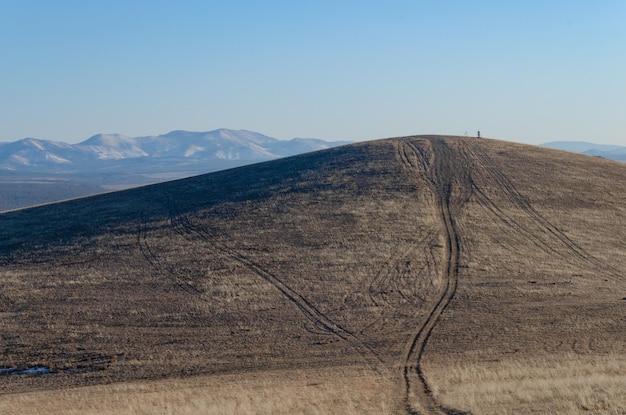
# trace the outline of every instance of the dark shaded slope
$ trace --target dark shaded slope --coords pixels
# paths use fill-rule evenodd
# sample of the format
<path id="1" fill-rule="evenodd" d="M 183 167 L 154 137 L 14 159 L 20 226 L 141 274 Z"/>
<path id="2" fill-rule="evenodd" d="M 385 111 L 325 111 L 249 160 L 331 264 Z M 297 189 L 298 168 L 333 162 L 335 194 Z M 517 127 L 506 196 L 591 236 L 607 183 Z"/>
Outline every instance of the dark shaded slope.
<path id="1" fill-rule="evenodd" d="M 270 198 L 274 193 L 289 192 L 294 183 L 298 183 L 306 176 L 317 170 L 316 175 L 323 175 L 324 166 L 329 169 L 341 162 L 342 154 L 341 148 L 323 154 L 319 153 L 252 165 L 165 183 L 100 195 L 6 213 L 1 216 L 3 225 L 0 229 L 0 237 L 3 242 L 1 248 L 17 246 L 46 245 L 106 233 L 109 228 L 139 221 L 169 219 L 173 200 L 180 214 L 192 212 L 226 203 L 235 203 Z"/>

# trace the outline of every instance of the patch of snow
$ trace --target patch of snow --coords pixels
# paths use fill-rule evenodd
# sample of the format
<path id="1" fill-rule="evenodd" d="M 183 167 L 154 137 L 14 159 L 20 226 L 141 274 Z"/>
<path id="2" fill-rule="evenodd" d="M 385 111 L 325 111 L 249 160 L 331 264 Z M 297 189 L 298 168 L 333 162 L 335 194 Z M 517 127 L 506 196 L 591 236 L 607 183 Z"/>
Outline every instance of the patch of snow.
<path id="1" fill-rule="evenodd" d="M 41 374 L 50 373 L 51 369 L 47 367 L 32 367 L 24 370 L 18 371 L 17 370 L 16 374 Z"/>
<path id="2" fill-rule="evenodd" d="M 184 154 L 184 157 L 191 157 L 192 155 L 205 150 L 204 148 L 197 146 L 193 146 L 193 145 L 188 148 L 187 149 Z"/>
<path id="3" fill-rule="evenodd" d="M 15 154 L 11 156 L 10 159 L 18 163 L 26 166 L 30 165 L 29 160 L 26 158 L 17 154 Z"/>
<path id="4" fill-rule="evenodd" d="M 58 156 L 54 154 L 46 152 L 45 155 L 46 160 L 48 160 L 58 164 L 70 164 L 72 163 L 68 160 L 64 158 Z"/>
<path id="5" fill-rule="evenodd" d="M 39 150 L 44 150 L 44 148 L 37 140 L 33 139 L 25 139 L 24 142 L 38 149 Z"/>
<path id="6" fill-rule="evenodd" d="M 0 368 L 0 375 L 11 375 L 34 374 L 48 374 L 53 372 L 49 367 L 41 366 L 35 366 L 37 367 L 32 367 L 25 369 L 19 370 L 15 368 L 5 367 Z"/>
<path id="7" fill-rule="evenodd" d="M 215 152 L 215 157 L 219 159 L 223 159 L 224 160 L 228 158 L 222 150 L 219 150 Z"/>

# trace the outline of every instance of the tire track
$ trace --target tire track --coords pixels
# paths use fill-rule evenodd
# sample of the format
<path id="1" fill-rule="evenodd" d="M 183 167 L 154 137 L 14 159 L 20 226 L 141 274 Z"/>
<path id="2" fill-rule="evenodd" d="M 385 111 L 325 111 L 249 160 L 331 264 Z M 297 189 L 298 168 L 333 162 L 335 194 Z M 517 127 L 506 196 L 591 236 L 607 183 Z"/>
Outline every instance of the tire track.
<path id="1" fill-rule="evenodd" d="M 163 262 L 149 243 L 147 237 L 147 225 L 145 222 L 137 225 L 137 245 L 140 252 L 144 258 L 150 265 L 154 269 L 169 277 L 172 282 L 181 289 L 191 294 L 197 295 L 201 293 L 196 287 L 186 282 L 183 282 L 176 274 L 175 269 L 173 266 Z"/>
<path id="2" fill-rule="evenodd" d="M 491 211 L 501 220 L 518 231 L 528 240 L 548 253 L 558 255 L 564 259 L 571 260 L 572 256 L 580 263 L 590 264 L 597 268 L 615 277 L 620 278 L 620 272 L 604 262 L 599 260 L 579 246 L 537 211 L 531 204 L 516 188 L 490 157 L 478 146 L 473 146 L 468 149 L 473 159 L 478 163 L 478 170 L 491 177 L 510 203 L 516 208 L 523 212 L 548 239 L 555 240 L 566 252 L 556 249 L 552 245 L 537 237 L 534 233 L 505 214 L 492 202 L 474 182 L 475 193 L 478 197 L 480 203 Z"/>
<path id="3" fill-rule="evenodd" d="M 351 332 L 337 323 L 317 308 L 305 297 L 295 290 L 278 276 L 262 267 L 245 256 L 232 249 L 227 247 L 212 240 L 209 235 L 200 228 L 194 226 L 187 222 L 189 230 L 195 232 L 208 243 L 228 257 L 237 261 L 255 273 L 260 277 L 271 284 L 279 291 L 293 304 L 301 311 L 303 315 L 319 328 L 334 335 L 346 343 L 356 351 L 367 363 L 372 369 L 380 375 L 389 375 L 389 372 L 383 361 L 373 349 L 358 338 Z"/>
<path id="4" fill-rule="evenodd" d="M 278 276 L 253 261 L 244 255 L 216 241 L 212 235 L 201 227 L 192 223 L 186 215 L 177 214 L 176 201 L 173 195 L 167 194 L 167 206 L 169 214 L 170 225 L 173 231 L 179 235 L 188 239 L 195 235 L 206 244 L 208 248 L 216 254 L 224 256 L 242 265 L 270 284 L 292 303 L 321 332 L 332 334 L 356 351 L 359 356 L 380 376 L 390 377 L 390 373 L 383 361 L 373 349 L 362 341 L 354 334 L 333 320 L 317 308 L 304 296 L 295 290 Z M 144 235 L 143 244 L 152 264 L 157 263 L 156 257 L 150 249 Z M 192 294 L 198 295 L 202 293 L 179 284 L 186 291 Z M 201 297 L 203 301 L 207 300 Z"/>
<path id="5" fill-rule="evenodd" d="M 421 146 L 409 141 L 400 144 L 397 150 L 398 155 L 406 170 L 418 180 L 427 183 L 433 195 L 435 209 L 441 226 L 444 243 L 442 276 L 445 286 L 438 300 L 423 323 L 416 330 L 406 348 L 402 371 L 404 386 L 402 401 L 407 414 L 463 414 L 463 412 L 444 407 L 436 400 L 428 383 L 421 364 L 425 347 L 431 334 L 439 319 L 453 298 L 457 290 L 460 244 L 451 211 L 453 206 L 459 209 L 471 193 L 471 181 L 466 164 L 462 163 L 466 168 L 458 171 L 453 164 L 454 157 L 451 150 L 441 138 L 429 138 L 420 142 Z"/>
<path id="6" fill-rule="evenodd" d="M 534 233 L 527 228 L 521 225 L 519 222 L 508 215 L 499 207 L 495 204 L 492 201 L 482 190 L 476 183 L 474 186 L 474 192 L 479 205 L 506 225 L 517 231 L 524 238 L 541 250 L 549 254 L 558 254 L 551 246 L 542 239 L 537 237 Z"/>
<path id="7" fill-rule="evenodd" d="M 392 255 L 385 261 L 376 274 L 371 280 L 368 287 L 367 292 L 371 303 L 376 306 L 383 305 L 388 307 L 393 306 L 392 302 L 387 300 L 391 290 L 404 299 L 405 302 L 416 306 L 420 301 L 415 299 L 419 296 L 418 287 L 402 275 L 401 269 L 404 264 L 408 269 L 411 262 L 410 259 L 416 255 L 418 248 L 431 241 L 435 235 L 435 230 L 428 230 L 421 238 L 410 245 L 406 244 L 397 247 Z M 432 250 L 428 249 L 424 256 L 425 262 L 420 268 L 415 271 L 417 275 L 424 275 L 428 269 L 431 269 L 434 265 Z"/>

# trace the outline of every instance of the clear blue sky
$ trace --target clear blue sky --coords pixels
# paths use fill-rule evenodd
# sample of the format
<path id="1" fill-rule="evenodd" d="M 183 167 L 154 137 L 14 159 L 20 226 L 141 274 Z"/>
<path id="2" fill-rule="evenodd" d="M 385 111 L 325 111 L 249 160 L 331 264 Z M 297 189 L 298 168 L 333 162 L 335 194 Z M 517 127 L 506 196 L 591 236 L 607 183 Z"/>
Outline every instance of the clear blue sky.
<path id="1" fill-rule="evenodd" d="M 282 139 L 297 137 L 361 140 L 412 134 L 475 134 L 478 129 L 484 136 L 535 144 L 562 139 L 626 145 L 626 0 L 510 1 L 451 0 L 411 1 L 326 0 L 250 1 L 134 1 L 0 0 L 0 141 L 14 141 L 27 136 L 78 143 L 96 133 L 122 133 L 130 136 L 155 135 L 177 129 L 204 131 L 220 128 L 249 129 Z"/>

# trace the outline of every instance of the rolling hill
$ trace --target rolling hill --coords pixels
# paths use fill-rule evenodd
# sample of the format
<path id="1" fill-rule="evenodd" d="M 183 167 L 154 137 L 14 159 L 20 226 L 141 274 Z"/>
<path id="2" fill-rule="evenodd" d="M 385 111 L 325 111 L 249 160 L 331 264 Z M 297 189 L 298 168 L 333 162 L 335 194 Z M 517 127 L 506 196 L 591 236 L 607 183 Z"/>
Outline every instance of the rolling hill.
<path id="1" fill-rule="evenodd" d="M 618 413 L 626 408 L 626 274 L 626 164 L 554 150 L 500 141 L 438 136 L 415 136 L 353 144 L 180 180 L 0 214 L 0 413 L 70 413 L 228 413 L 445 414 Z"/>

